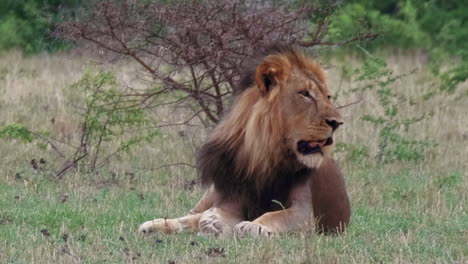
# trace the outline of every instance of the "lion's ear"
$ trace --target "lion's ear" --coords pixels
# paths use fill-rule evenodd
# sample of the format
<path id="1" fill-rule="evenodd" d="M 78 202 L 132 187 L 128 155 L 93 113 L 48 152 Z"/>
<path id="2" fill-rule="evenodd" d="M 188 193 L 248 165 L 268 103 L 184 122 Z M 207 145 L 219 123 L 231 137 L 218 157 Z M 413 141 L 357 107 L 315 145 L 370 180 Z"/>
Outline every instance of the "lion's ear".
<path id="1" fill-rule="evenodd" d="M 280 66 L 270 62 L 264 62 L 257 67 L 256 72 L 256 83 L 260 90 L 261 90 L 262 94 L 266 95 L 271 89 L 279 84 L 284 78 L 285 72 L 284 68 Z"/>

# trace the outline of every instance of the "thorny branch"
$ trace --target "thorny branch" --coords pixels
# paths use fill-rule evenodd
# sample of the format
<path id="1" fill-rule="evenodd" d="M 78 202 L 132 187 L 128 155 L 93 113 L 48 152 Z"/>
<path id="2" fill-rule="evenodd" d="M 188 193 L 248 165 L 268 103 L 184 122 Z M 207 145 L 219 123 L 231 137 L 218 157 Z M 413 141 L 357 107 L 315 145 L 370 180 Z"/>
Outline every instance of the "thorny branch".
<path id="1" fill-rule="evenodd" d="M 342 46 L 355 41 L 375 39 L 378 35 L 373 33 L 358 33 L 340 42 L 326 40 L 330 18 L 340 1 L 265 1 L 261 0 L 243 1 L 238 0 L 222 1 L 213 0 L 199 1 L 183 1 L 166 5 L 158 1 L 151 2 L 127 0 L 116 1 L 106 0 L 95 3 L 87 14 L 74 21 L 70 21 L 60 24 L 56 32 L 59 37 L 80 42 L 120 55 L 130 57 L 143 67 L 151 76 L 154 83 L 159 87 L 158 91 L 144 92 L 145 96 L 136 98 L 142 100 L 141 106 L 151 108 L 150 98 L 177 93 L 185 100 L 189 100 L 196 105 L 195 112 L 201 111 L 204 115 L 199 117 L 203 123 L 217 123 L 221 118 L 240 77 L 245 60 L 263 46 L 276 42 L 284 42 L 308 48 L 318 46 Z"/>

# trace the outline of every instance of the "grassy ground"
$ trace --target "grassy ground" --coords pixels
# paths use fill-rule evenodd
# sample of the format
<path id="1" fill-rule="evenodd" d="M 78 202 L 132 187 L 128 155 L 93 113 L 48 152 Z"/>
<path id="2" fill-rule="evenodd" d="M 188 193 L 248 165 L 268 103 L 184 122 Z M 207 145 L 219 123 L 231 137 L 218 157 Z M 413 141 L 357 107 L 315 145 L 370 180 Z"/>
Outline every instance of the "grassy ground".
<path id="1" fill-rule="evenodd" d="M 199 236 L 187 232 L 174 236 L 153 235 L 146 237 L 139 236 L 136 231 L 139 224 L 155 217 L 173 217 L 182 215 L 191 208 L 202 194 L 202 190 L 195 184 L 196 174 L 192 168 L 180 166 L 157 169 L 160 165 L 176 162 L 193 163 L 193 140 L 179 134 L 205 134 L 187 127 L 169 128 L 151 145 L 138 147 L 132 156 L 120 156 L 98 174 L 70 173 L 61 180 L 52 179 L 49 171 L 55 156 L 34 146 L 12 141 L 0 140 L 0 214 L 0 263 L 468 263 L 468 181 L 466 175 L 468 151 L 468 123 L 466 119 L 467 99 L 458 99 L 455 94 L 438 96 L 425 103 L 401 107 L 401 114 L 420 113 L 432 110 L 434 115 L 410 129 L 409 134 L 434 145 L 421 162 L 402 162 L 384 165 L 378 165 L 352 153 L 337 153 L 336 157 L 345 173 L 353 208 L 352 222 L 346 234 L 337 237 L 312 234 L 288 234 L 275 239 L 227 238 L 215 238 Z M 64 139 L 73 140 L 76 118 L 67 86 L 80 77 L 82 67 L 90 59 L 67 55 L 47 56 L 24 58 L 18 53 L 0 55 L 0 125 L 13 122 L 20 122 L 37 131 L 47 129 Z M 373 154 L 377 146 L 377 130 L 359 119 L 365 112 L 378 111 L 370 94 L 361 104 L 347 109 L 344 113 L 345 125 L 339 132 L 339 141 L 367 146 Z M 395 87 L 409 97 L 422 93 L 433 85 L 434 80 L 423 70 L 398 82 Z M 405 72 L 419 65 L 418 56 L 413 54 L 394 54 L 388 58 L 396 72 Z M 351 89 L 353 84 L 337 77 L 337 69 L 330 68 L 331 89 L 342 83 L 342 89 Z M 113 65 L 120 79 L 132 82 L 131 66 Z M 42 158 L 47 162 L 38 169 L 31 168 L 30 160 Z M 51 123 L 51 117 L 59 121 Z"/>

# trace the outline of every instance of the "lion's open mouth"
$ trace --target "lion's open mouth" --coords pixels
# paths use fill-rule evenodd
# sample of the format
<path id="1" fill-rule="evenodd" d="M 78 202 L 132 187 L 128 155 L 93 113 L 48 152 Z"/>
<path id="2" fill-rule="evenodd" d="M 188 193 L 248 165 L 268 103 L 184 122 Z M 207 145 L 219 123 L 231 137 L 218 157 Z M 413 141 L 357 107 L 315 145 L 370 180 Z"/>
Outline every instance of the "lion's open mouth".
<path id="1" fill-rule="evenodd" d="M 304 155 L 306 155 L 316 153 L 322 153 L 322 148 L 326 146 L 330 145 L 333 143 L 333 139 L 334 138 L 330 137 L 329 138 L 319 141 L 308 141 L 302 140 L 297 143 L 297 148 L 298 152 Z"/>

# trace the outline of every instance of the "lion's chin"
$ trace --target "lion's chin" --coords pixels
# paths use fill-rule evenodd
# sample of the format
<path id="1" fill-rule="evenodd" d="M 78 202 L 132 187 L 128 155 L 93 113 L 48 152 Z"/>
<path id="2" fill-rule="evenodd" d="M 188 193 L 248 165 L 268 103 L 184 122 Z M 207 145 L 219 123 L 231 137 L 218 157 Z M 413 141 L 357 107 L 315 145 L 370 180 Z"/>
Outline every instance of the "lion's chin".
<path id="1" fill-rule="evenodd" d="M 323 160 L 323 154 L 321 153 L 314 153 L 316 154 L 311 154 L 305 155 L 301 154 L 297 154 L 297 157 L 298 161 L 307 167 L 312 169 L 320 167 L 321 164 Z"/>

